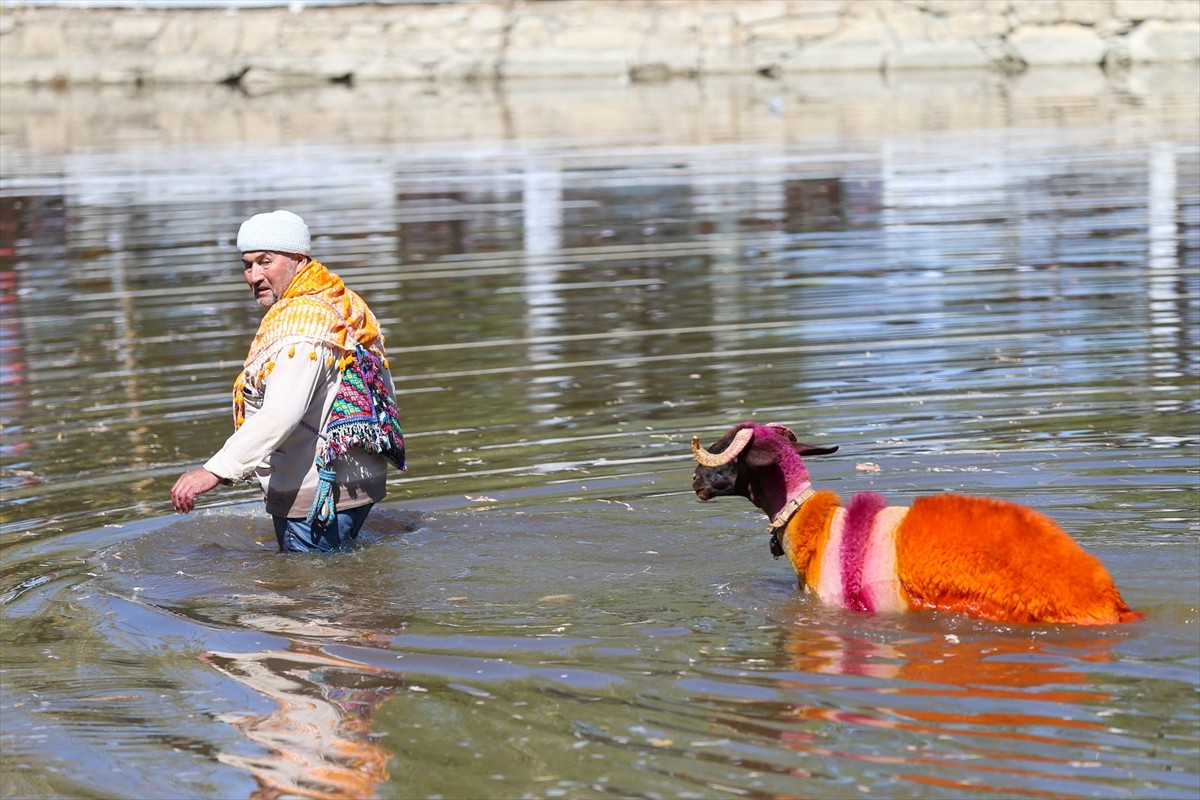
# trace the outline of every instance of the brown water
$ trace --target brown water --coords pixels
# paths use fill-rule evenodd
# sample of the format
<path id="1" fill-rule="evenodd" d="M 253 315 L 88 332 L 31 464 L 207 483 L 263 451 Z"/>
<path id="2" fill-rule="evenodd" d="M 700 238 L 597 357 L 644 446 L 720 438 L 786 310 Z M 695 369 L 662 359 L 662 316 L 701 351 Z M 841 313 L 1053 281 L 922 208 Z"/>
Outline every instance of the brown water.
<path id="1" fill-rule="evenodd" d="M 874 76 L 645 86 L 525 85 L 499 89 L 343 88 L 253 99 L 220 90 L 2 92 L 0 175 L 2 671 L 0 795 L 13 798 L 206 797 L 1194 797 L 1200 788 L 1200 110 L 1196 70 L 1113 77 L 1090 73 L 883 79 Z M 841 452 L 809 464 L 817 484 L 843 493 L 872 488 L 903 504 L 922 492 L 949 490 L 1009 497 L 1052 514 L 1107 565 L 1145 621 L 1113 628 L 994 625 L 942 614 L 878 618 L 818 606 L 768 554 L 763 519 L 741 500 L 699 504 L 689 490 L 691 434 L 711 440 L 742 419 L 782 422 Z M 411 457 L 353 553 L 326 558 L 281 557 L 254 493 L 223 489 L 187 518 L 171 514 L 168 491 L 178 473 L 203 462 L 229 432 L 228 389 L 258 319 L 231 244 L 243 217 L 279 206 L 304 214 L 315 232 L 317 255 L 367 297 L 385 325 Z"/>

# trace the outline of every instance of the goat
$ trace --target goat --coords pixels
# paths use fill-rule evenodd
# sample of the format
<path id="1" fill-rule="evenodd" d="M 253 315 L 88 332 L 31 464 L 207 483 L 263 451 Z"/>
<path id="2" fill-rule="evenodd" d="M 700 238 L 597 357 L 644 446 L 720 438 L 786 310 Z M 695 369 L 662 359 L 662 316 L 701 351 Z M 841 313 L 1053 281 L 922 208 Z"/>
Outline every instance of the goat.
<path id="1" fill-rule="evenodd" d="M 870 492 L 857 493 L 844 508 L 834 492 L 813 490 L 802 456 L 827 455 L 839 449 L 799 443 L 793 431 L 781 425 L 746 422 L 737 425 L 706 450 L 694 436 L 691 449 L 697 462 L 692 488 L 701 502 L 720 496 L 744 496 L 769 517 L 772 555 L 787 555 L 803 587 L 817 595 L 823 602 L 865 612 L 897 612 L 920 609 L 944 610 L 1002 622 L 1056 622 L 1101 625 L 1142 618 L 1124 602 L 1105 567 L 1048 517 L 1023 505 L 992 498 L 947 493 L 917 498 L 911 507 L 889 506 L 881 494 Z"/>

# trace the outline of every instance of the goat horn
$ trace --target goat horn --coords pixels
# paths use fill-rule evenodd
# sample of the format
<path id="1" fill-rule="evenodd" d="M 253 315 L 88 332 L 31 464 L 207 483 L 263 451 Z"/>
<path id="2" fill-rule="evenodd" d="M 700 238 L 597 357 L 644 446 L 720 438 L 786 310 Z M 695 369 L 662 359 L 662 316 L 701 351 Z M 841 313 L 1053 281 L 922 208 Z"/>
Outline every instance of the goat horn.
<path id="1" fill-rule="evenodd" d="M 739 430 L 730 444 L 723 452 L 715 454 L 702 447 L 698 436 L 692 437 L 692 448 L 693 456 L 700 465 L 707 467 L 717 467 L 729 463 L 737 457 L 753 437 L 754 433 L 752 429 L 744 428 Z"/>

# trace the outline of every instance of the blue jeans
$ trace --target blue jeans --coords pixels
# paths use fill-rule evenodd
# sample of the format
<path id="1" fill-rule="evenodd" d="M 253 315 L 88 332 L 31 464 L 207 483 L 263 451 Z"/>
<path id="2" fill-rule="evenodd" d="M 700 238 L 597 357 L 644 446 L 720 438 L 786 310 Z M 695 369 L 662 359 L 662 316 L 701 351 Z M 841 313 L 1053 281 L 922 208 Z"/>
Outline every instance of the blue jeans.
<path id="1" fill-rule="evenodd" d="M 353 544 L 373 504 L 367 504 L 344 511 L 338 511 L 334 520 L 328 525 L 311 524 L 303 518 L 289 518 L 273 515 L 274 525 L 280 552 L 328 552 L 347 549 Z"/>

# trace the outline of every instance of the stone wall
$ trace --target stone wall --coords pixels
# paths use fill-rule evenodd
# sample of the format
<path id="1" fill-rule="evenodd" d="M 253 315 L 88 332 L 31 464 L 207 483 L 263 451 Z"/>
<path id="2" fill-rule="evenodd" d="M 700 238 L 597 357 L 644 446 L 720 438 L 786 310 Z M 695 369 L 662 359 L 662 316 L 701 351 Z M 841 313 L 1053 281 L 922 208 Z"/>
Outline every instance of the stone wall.
<path id="1" fill-rule="evenodd" d="M 84 10 L 17 6 L 0 12 L 0 83 L 15 85 L 236 83 L 249 91 L 325 82 L 468 81 L 573 78 L 655 81 L 680 76 L 943 69 L 995 69 L 1011 72 L 1046 65 L 1084 65 L 1117 68 L 1140 63 L 1200 62 L 1200 0 L 739 0 L 486 0 L 468 3 L 363 5 L 331 8 L 224 10 Z"/>

